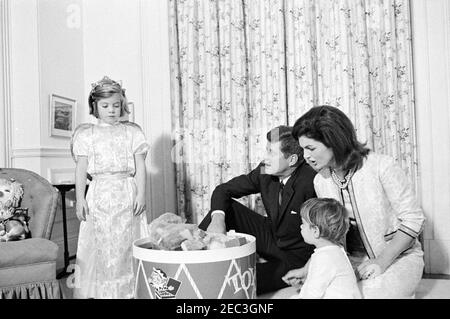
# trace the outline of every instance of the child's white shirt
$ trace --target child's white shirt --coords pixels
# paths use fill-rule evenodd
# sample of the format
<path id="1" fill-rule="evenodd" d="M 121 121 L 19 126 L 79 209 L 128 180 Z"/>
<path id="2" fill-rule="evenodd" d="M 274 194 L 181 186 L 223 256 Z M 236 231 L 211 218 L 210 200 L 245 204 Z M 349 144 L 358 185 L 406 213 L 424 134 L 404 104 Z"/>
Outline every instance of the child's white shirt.
<path id="1" fill-rule="evenodd" d="M 331 245 L 315 249 L 310 260 L 307 277 L 302 287 L 298 297 L 306 299 L 360 299 L 361 297 L 354 271 L 344 249 L 336 245 Z"/>

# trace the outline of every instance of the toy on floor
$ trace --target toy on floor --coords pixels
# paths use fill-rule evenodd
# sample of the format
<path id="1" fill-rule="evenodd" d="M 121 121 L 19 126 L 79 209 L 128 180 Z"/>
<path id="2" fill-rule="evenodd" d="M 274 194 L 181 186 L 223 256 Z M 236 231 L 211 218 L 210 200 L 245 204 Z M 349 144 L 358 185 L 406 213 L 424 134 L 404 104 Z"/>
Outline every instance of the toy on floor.
<path id="1" fill-rule="evenodd" d="M 165 213 L 157 218 L 149 225 L 150 241 L 140 247 L 161 250 L 194 250 L 215 249 L 240 246 L 246 243 L 246 238 L 238 236 L 229 236 L 222 234 L 206 232 L 200 229 L 194 224 L 186 224 L 181 217 L 171 213 Z"/>
<path id="2" fill-rule="evenodd" d="M 23 194 L 23 190 L 22 185 L 13 179 L 9 180 L 0 178 L 0 242 L 19 240 L 31 237 L 31 233 L 28 224 L 29 218 L 27 209 L 18 207 Z"/>

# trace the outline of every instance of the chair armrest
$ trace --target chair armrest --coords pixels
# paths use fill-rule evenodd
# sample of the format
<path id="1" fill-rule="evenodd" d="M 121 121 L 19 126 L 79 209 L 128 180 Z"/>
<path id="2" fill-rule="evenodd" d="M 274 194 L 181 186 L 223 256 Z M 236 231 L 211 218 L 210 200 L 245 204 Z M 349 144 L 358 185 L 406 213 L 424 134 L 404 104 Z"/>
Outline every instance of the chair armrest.
<path id="1" fill-rule="evenodd" d="M 58 246 L 53 242 L 49 240 L 41 238 L 32 238 L 19 241 L 0 242 L 0 268 L 3 268 L 16 266 L 43 262 L 56 261 L 58 253 Z"/>

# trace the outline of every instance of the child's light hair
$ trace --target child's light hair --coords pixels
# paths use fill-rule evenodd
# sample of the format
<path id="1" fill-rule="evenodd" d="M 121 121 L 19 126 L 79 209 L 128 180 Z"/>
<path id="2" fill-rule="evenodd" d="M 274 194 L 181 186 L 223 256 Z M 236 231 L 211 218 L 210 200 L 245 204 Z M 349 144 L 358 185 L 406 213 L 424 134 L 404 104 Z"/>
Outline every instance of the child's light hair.
<path id="1" fill-rule="evenodd" d="M 97 118 L 99 117 L 97 104 L 98 100 L 111 97 L 113 94 L 117 93 L 121 95 L 121 109 L 120 116 L 122 116 L 126 113 L 130 113 L 128 109 L 128 104 L 127 99 L 125 93 L 125 89 L 122 88 L 121 84 L 113 80 L 106 76 L 105 76 L 99 81 L 92 84 L 91 83 L 92 89 L 89 95 L 88 101 L 89 107 L 89 114 L 93 115 Z"/>
<path id="2" fill-rule="evenodd" d="M 308 200 L 302 205 L 300 214 L 302 218 L 306 220 L 311 226 L 315 226 L 319 229 L 320 237 L 339 245 L 344 245 L 345 237 L 349 227 L 347 212 L 344 206 L 334 199 L 330 198 L 313 198 Z"/>

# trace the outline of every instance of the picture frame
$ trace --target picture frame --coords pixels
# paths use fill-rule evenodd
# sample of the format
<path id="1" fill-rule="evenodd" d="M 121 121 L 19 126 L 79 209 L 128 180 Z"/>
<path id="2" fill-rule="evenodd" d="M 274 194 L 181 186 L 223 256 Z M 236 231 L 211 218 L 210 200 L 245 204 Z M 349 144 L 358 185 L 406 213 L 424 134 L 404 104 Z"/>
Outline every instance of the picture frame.
<path id="1" fill-rule="evenodd" d="M 128 108 L 130 112 L 128 115 L 128 119 L 130 122 L 134 122 L 135 120 L 135 107 L 134 102 L 129 102 L 128 104 Z"/>
<path id="2" fill-rule="evenodd" d="M 50 136 L 59 137 L 71 137 L 76 125 L 76 118 L 77 100 L 65 97 L 55 94 L 50 94 L 50 112 L 49 130 Z"/>
<path id="3" fill-rule="evenodd" d="M 125 121 L 134 122 L 135 118 L 135 111 L 134 102 L 131 102 L 131 101 L 127 103 L 127 106 L 130 113 L 126 113 L 122 116 L 120 120 L 123 121 Z"/>

